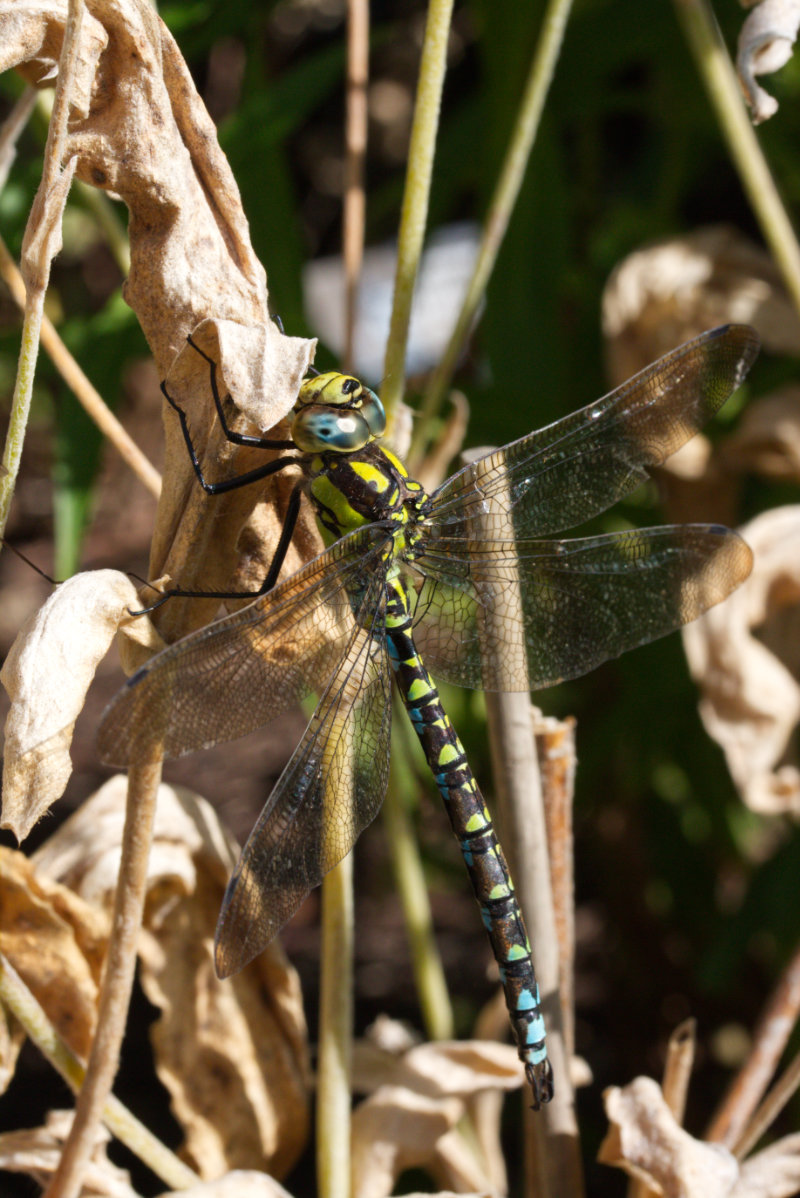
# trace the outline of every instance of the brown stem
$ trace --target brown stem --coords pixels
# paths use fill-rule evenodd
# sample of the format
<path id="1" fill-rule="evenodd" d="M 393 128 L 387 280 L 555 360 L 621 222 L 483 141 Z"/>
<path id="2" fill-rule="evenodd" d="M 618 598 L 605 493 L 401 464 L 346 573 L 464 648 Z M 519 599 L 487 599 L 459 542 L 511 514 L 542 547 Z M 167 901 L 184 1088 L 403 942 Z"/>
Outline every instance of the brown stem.
<path id="1" fill-rule="evenodd" d="M 129 771 L 126 814 L 112 928 L 99 1005 L 97 1027 L 83 1085 L 77 1102 L 75 1116 L 59 1165 L 43 1198 L 79 1198 L 84 1172 L 94 1146 L 98 1127 L 116 1075 L 135 969 L 137 945 L 146 891 L 147 869 L 157 793 L 161 775 L 161 756 L 155 753 L 142 764 L 132 764 Z"/>
<path id="2" fill-rule="evenodd" d="M 768 1086 L 791 1033 L 796 1024 L 800 1010 L 800 948 L 798 948 L 782 975 L 759 1020 L 754 1033 L 752 1046 L 747 1060 L 723 1099 L 706 1132 L 706 1140 L 721 1143 L 732 1149 L 739 1139 Z"/>

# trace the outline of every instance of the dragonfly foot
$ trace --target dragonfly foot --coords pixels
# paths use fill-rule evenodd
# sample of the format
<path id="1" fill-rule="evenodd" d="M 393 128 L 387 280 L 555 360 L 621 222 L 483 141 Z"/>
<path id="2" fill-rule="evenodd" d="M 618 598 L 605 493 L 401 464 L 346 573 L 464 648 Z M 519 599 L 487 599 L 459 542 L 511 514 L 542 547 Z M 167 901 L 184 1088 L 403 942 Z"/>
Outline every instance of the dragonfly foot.
<path id="1" fill-rule="evenodd" d="M 549 1060 L 545 1059 L 544 1061 L 535 1065 L 526 1063 L 525 1069 L 526 1077 L 532 1091 L 533 1099 L 532 1110 L 539 1110 L 541 1106 L 552 1099 L 554 1091 L 552 1068 Z"/>

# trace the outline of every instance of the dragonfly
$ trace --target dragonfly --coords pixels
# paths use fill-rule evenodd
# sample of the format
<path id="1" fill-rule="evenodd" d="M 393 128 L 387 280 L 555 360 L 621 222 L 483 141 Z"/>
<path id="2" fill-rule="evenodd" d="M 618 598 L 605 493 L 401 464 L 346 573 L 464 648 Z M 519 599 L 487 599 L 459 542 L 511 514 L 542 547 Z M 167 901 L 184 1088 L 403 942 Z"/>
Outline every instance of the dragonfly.
<path id="1" fill-rule="evenodd" d="M 290 441 L 251 437 L 232 431 L 226 423 L 213 360 L 195 345 L 210 366 L 210 387 L 223 430 L 232 441 L 289 452 L 237 477 L 209 483 L 194 450 L 186 414 L 163 387 L 178 417 L 198 480 L 210 494 L 253 483 L 291 465 L 299 471 L 275 557 L 254 601 L 166 648 L 130 678 L 104 715 L 99 734 L 100 755 L 110 764 L 126 766 L 157 744 L 171 757 L 245 735 L 310 694 L 318 699 L 308 727 L 263 808 L 228 884 L 216 930 L 214 963 L 221 978 L 233 974 L 260 953 L 329 870 L 345 857 L 381 807 L 388 781 L 392 675 L 445 804 L 500 971 L 513 1037 L 537 1108 L 553 1096 L 553 1079 L 531 949 L 508 866 L 487 807 L 431 675 L 464 687 L 526 692 L 582 675 L 606 660 L 675 630 L 725 598 L 751 573 L 752 551 L 735 532 L 716 524 L 669 525 L 563 539 L 556 536 L 587 521 L 633 490 L 713 416 L 745 376 L 759 349 L 758 334 L 746 325 L 728 325 L 705 333 L 668 354 L 598 401 L 465 466 L 429 495 L 382 440 L 386 417 L 378 396 L 355 378 L 332 371 L 303 381 L 293 410 Z M 334 542 L 290 577 L 277 581 L 304 493 Z"/>

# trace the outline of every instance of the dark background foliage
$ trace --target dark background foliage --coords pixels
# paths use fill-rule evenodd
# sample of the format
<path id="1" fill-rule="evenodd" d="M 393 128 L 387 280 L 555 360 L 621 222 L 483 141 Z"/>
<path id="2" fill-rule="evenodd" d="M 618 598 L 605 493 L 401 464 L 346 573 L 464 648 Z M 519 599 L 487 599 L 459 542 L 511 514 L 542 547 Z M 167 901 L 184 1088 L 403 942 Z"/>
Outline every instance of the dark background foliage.
<path id="1" fill-rule="evenodd" d="M 622 1194 L 623 1177 L 590 1163 L 604 1128 L 600 1091 L 643 1072 L 659 1075 L 665 1038 L 690 1013 L 699 1019 L 699 1056 L 686 1125 L 699 1134 L 730 1077 L 747 1035 L 800 931 L 800 837 L 784 824 L 768 826 L 743 810 L 718 749 L 702 730 L 678 635 L 538 697 L 546 712 L 578 719 L 576 826 L 578 1050 L 589 1059 L 596 1082 L 578 1097 L 591 1194 Z M 460 382 L 472 405 L 468 444 L 501 444 L 583 405 L 606 390 L 599 313 L 601 291 L 613 266 L 641 244 L 725 221 L 760 239 L 670 4 L 620 0 L 580 0 L 575 9 L 527 178 Z M 301 281 L 304 262 L 340 249 L 344 45 L 343 0 L 299 0 L 254 5 L 250 0 L 200 0 L 161 7 L 213 116 L 240 185 L 256 251 L 267 267 L 272 305 L 290 332 L 306 332 Z M 57 575 L 109 563 L 144 572 L 151 507 L 136 489 L 130 506 L 117 497 L 99 438 L 44 356 L 11 536 Z M 472 0 L 457 4 L 431 211 L 431 227 L 483 214 L 512 125 L 544 4 Z M 73 196 L 64 248 L 53 272 L 50 314 L 93 382 L 157 458 L 160 435 L 158 391 L 141 333 L 120 295 L 121 276 L 83 199 Z M 373 2 L 367 217 L 368 245 L 396 233 L 424 4 Z M 368 831 L 358 848 L 358 1015 L 360 1027 L 384 1009 L 419 1024 L 403 930 L 387 872 L 382 830 Z M 418 817 L 434 893 L 434 907 L 462 1035 L 490 990 L 488 950 L 435 797 L 424 799 Z M 241 837 L 288 751 L 285 727 L 281 737 L 228 747 L 195 775 L 196 788 L 217 798 Z M 792 63 L 770 84 L 782 102 L 779 116 L 759 132 L 791 213 L 798 207 L 798 71 Z M 39 174 L 45 124 L 33 121 L 0 204 L 0 228 L 16 252 Z M 491 797 L 482 696 L 447 690 L 448 706 Z M 301 970 L 313 1029 L 316 977 L 316 924 L 313 899 L 288 930 L 285 943 Z M 0 292 L 0 387 L 11 395 L 20 324 L 11 300 Z M 6 564 L 2 632 L 7 647 L 31 588 L 21 567 Z M 90 716 L 72 801 L 103 775 L 92 755 Z M 643 524 L 660 521 L 655 489 L 626 508 L 625 517 Z M 752 486 L 742 518 L 795 495 Z M 734 45 L 742 10 L 721 0 L 717 11 L 729 45 Z M 20 92 L 18 79 L 0 79 L 3 104 Z M 144 1091 L 130 1099 L 146 1120 L 151 1102 Z M 309 1179 L 287 1179 L 292 1192 L 309 1193 Z M 113 672 L 105 684 L 106 699 L 121 677 Z M 335 361 L 323 345 L 317 362 Z"/>

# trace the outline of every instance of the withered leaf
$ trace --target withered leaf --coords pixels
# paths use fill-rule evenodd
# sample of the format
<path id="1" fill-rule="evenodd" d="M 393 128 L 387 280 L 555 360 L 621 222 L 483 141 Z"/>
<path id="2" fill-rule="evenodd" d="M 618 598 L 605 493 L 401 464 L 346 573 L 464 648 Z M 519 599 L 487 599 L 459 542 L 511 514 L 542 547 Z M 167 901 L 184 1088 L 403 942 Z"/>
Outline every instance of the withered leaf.
<path id="1" fill-rule="evenodd" d="M 0 672 L 0 679 L 13 702 L 5 726 L 2 823 L 22 841 L 36 822 L 62 794 L 73 768 L 69 753 L 73 729 L 98 664 L 104 656 L 122 621 L 129 619 L 128 608 L 138 606 L 136 587 L 126 575 L 112 569 L 76 575 L 60 585 L 21 629 Z"/>
<path id="2" fill-rule="evenodd" d="M 305 1024 L 298 980 L 277 942 L 230 982 L 217 980 L 213 965 L 213 932 L 227 879 L 238 852 L 209 804 L 188 790 L 162 785 L 159 789 L 143 934 L 140 939 L 140 981 L 150 1001 L 162 1012 L 151 1030 L 158 1074 L 172 1098 L 173 1109 L 186 1134 L 186 1151 L 203 1177 L 219 1176 L 232 1168 L 264 1167 L 281 1176 L 295 1162 L 307 1136 L 309 1075 Z M 111 907 L 118 869 L 126 790 L 125 777 L 111 778 L 34 856 L 39 870 L 65 881 L 86 899 Z"/>
<path id="3" fill-rule="evenodd" d="M 107 915 L 75 895 L 69 888 L 47 878 L 20 852 L 0 847 L 0 948 L 38 1001 L 58 1033 L 79 1058 L 86 1060 L 94 1032 L 99 985 L 109 926 Z"/>

